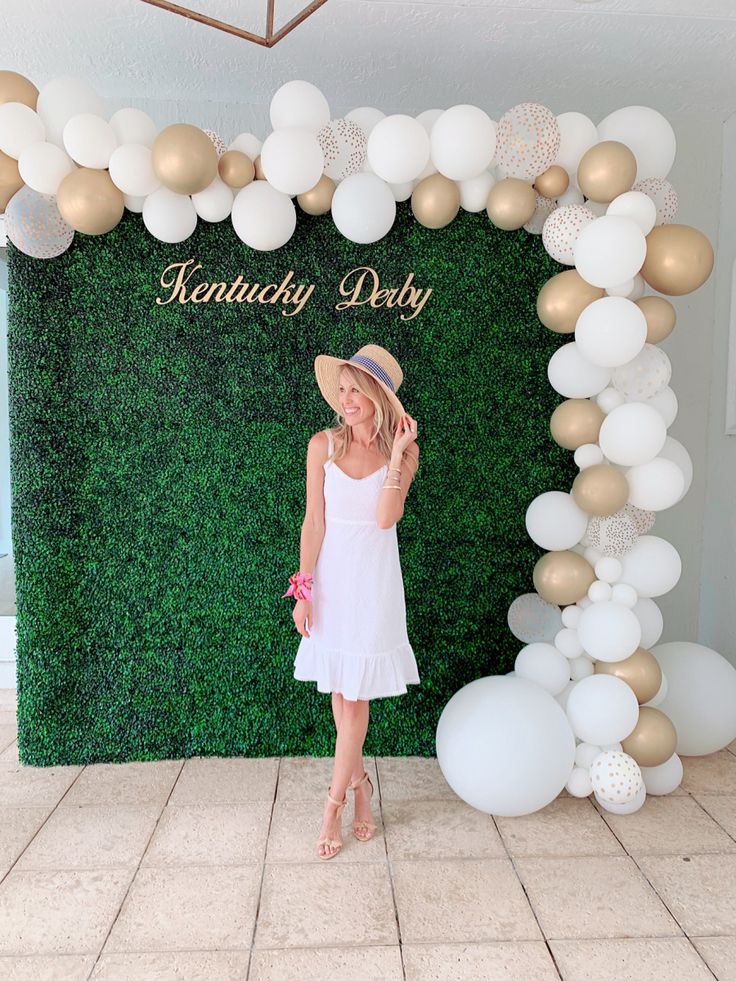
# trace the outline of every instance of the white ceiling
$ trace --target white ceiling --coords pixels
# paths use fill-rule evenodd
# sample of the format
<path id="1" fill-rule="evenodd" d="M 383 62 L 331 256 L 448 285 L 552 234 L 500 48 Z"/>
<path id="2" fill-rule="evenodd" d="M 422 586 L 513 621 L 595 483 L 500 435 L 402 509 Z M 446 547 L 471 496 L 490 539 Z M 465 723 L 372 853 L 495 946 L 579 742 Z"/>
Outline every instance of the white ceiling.
<path id="1" fill-rule="evenodd" d="M 292 78 L 306 78 L 322 88 L 336 116 L 359 105 L 375 105 L 387 112 L 410 112 L 471 101 L 496 116 L 519 101 L 539 101 L 557 113 L 574 109 L 598 119 L 619 106 L 645 103 L 666 114 L 708 112 L 726 119 L 736 108 L 736 0 L 382 0 L 330 0 L 271 50 L 135 0 L 2 0 L 0 30 L 4 48 L 2 67 L 20 71 L 39 85 L 63 73 L 84 78 L 115 106 L 152 100 L 267 106 L 277 86 Z M 178 0 L 182 4 L 246 28 L 262 32 L 267 0 Z M 277 24 L 290 18 L 307 0 L 276 0 Z"/>

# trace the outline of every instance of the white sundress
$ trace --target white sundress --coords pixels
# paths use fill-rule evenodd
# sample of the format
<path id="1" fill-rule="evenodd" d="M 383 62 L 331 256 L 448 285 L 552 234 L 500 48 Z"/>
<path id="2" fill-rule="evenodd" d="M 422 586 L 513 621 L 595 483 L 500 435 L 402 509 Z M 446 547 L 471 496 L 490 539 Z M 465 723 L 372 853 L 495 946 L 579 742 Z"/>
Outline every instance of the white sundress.
<path id="1" fill-rule="evenodd" d="M 302 636 L 294 662 L 294 679 L 315 682 L 320 693 L 339 692 L 349 699 L 368 699 L 405 694 L 408 684 L 420 684 L 417 665 L 407 633 L 404 589 L 399 556 L 396 522 L 387 530 L 377 527 L 375 515 L 388 464 L 362 479 L 351 478 L 332 461 L 333 444 L 332 431 L 326 430 L 329 443 L 329 457 L 324 465 L 325 533 L 313 574 L 313 624 L 308 636 Z"/>

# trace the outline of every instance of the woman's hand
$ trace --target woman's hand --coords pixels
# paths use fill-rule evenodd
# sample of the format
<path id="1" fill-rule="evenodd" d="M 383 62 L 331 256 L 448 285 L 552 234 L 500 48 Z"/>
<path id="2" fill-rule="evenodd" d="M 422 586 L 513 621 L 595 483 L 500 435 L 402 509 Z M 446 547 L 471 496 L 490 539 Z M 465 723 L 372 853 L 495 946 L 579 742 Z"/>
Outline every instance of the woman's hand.
<path id="1" fill-rule="evenodd" d="M 397 456 L 401 456 L 408 445 L 417 439 L 417 423 L 410 415 L 405 415 L 400 418 L 395 430 L 392 451 L 392 457 L 394 452 Z"/>
<path id="2" fill-rule="evenodd" d="M 308 628 L 311 632 L 313 621 L 313 605 L 312 601 L 301 599 L 296 601 L 293 609 L 292 614 L 297 631 L 303 636 L 307 637 L 310 635 L 306 632 L 305 625 L 306 620 Z"/>

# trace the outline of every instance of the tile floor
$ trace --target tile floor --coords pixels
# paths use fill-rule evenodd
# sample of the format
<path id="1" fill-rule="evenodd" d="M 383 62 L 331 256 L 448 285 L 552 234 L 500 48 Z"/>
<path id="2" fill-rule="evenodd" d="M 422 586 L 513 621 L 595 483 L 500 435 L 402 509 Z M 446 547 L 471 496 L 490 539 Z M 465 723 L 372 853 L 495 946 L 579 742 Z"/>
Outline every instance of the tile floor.
<path id="1" fill-rule="evenodd" d="M 0 692 L 0 980 L 5 981 L 141 981 L 179 979 L 190 981 L 345 981 L 472 981 L 662 981 L 736 981 L 736 743 L 707 758 L 684 758 L 685 779 L 674 795 L 651 799 L 633 816 L 617 817 L 564 793 L 540 812 L 520 818 L 492 818 L 463 803 L 446 784 L 434 758 L 368 758 L 379 833 L 369 844 L 356 841 L 350 833 L 352 802 L 343 815 L 344 850 L 328 862 L 317 859 L 315 849 L 332 760 L 315 758 L 205 759 L 46 768 L 20 767 L 17 755 L 14 691 Z"/>

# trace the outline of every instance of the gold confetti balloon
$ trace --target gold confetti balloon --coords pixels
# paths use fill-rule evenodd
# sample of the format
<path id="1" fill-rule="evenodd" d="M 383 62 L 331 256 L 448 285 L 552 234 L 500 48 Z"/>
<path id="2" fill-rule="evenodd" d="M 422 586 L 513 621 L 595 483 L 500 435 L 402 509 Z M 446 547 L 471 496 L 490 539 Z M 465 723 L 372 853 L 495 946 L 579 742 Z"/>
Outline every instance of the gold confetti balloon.
<path id="1" fill-rule="evenodd" d="M 71 244 L 74 237 L 74 230 L 63 218 L 58 208 L 56 198 L 52 195 L 43 195 L 24 185 L 10 200 L 5 216 L 5 228 L 8 239 L 23 253 L 34 258 L 45 259 L 55 258 L 65 252 Z"/>
<path id="2" fill-rule="evenodd" d="M 592 760 L 589 772 L 592 786 L 598 797 L 611 804 L 622 804 L 634 799 L 643 785 L 643 778 L 640 767 L 632 757 L 624 752 L 611 750 L 602 752 Z"/>

